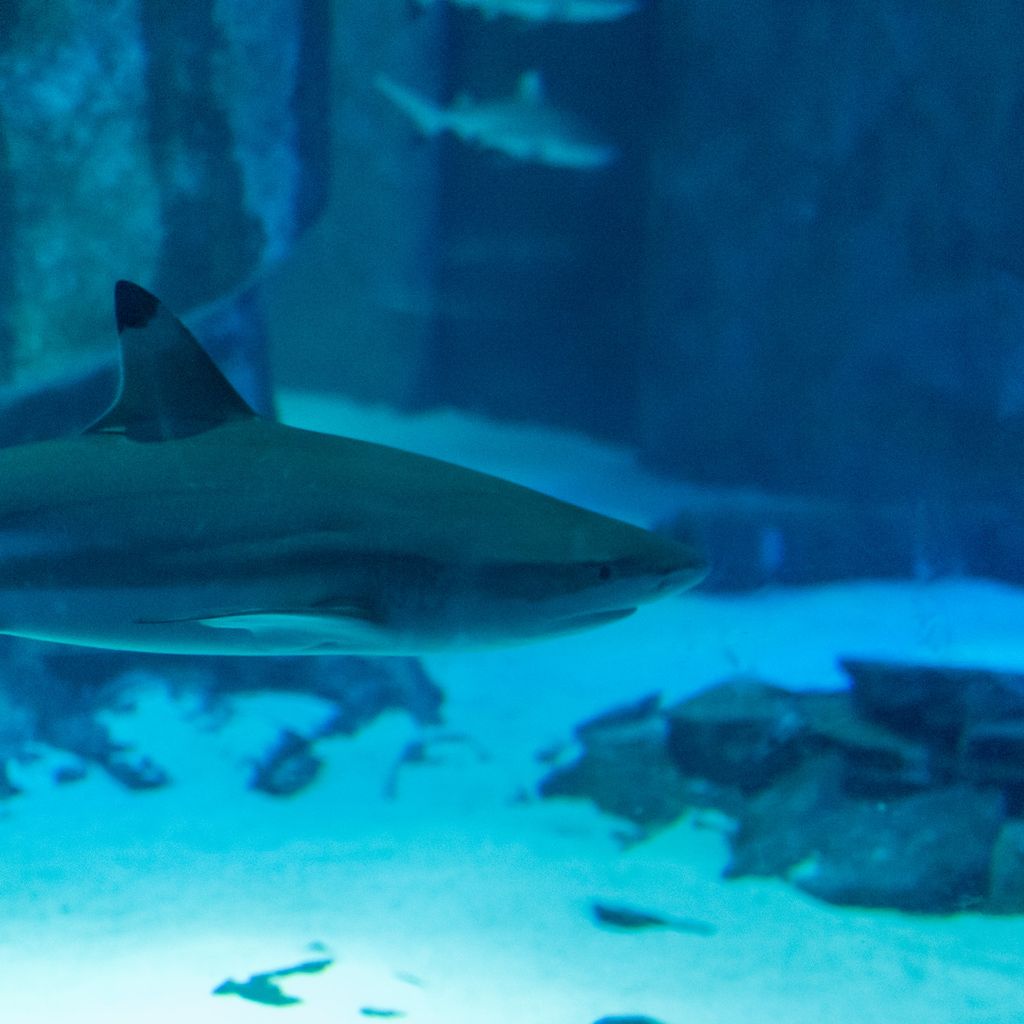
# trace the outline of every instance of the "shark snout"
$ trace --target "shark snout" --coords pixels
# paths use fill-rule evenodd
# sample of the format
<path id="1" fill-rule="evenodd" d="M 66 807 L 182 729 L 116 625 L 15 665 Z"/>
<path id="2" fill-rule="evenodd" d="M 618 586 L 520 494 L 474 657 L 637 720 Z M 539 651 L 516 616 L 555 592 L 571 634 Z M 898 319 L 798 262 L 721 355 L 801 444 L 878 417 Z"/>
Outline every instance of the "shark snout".
<path id="1" fill-rule="evenodd" d="M 657 567 L 654 572 L 654 593 L 659 597 L 689 588 L 696 585 L 704 579 L 708 571 L 707 561 L 697 549 L 687 544 L 657 535 L 652 535 L 652 541 L 656 546 L 655 558 Z"/>
<path id="2" fill-rule="evenodd" d="M 707 566 L 701 562 L 680 567 L 674 566 L 664 569 L 660 574 L 655 587 L 658 594 L 667 594 L 687 589 L 699 583 L 707 575 Z"/>

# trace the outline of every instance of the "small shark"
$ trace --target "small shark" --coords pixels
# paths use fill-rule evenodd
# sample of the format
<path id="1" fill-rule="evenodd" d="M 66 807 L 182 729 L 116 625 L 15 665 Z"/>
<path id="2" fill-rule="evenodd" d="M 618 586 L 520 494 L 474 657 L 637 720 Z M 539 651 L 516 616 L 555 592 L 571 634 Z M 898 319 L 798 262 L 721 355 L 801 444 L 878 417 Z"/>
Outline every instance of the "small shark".
<path id="1" fill-rule="evenodd" d="M 638 0 L 446 0 L 455 7 L 475 8 L 487 18 L 510 17 L 529 23 L 559 22 L 564 23 L 589 23 L 614 21 L 636 12 L 641 6 Z M 440 0 L 416 0 L 421 7 L 431 7 Z"/>
<path id="2" fill-rule="evenodd" d="M 376 88 L 411 119 L 421 133 L 429 137 L 448 131 L 464 142 L 500 152 L 518 161 L 584 171 L 598 170 L 610 164 L 618 155 L 615 147 L 595 137 L 570 115 L 550 105 L 546 100 L 540 73 L 532 69 L 520 75 L 515 93 L 510 97 L 488 102 L 476 101 L 463 94 L 449 107 L 440 106 L 382 74 L 375 79 Z"/>
<path id="3" fill-rule="evenodd" d="M 409 654 L 447 648 L 480 647 L 562 634 L 624 618 L 639 605 L 689 587 L 705 573 L 702 558 L 690 547 L 489 475 L 386 446 L 289 427 L 254 413 L 182 323 L 145 289 L 122 280 L 114 291 L 122 360 L 121 387 L 111 408 L 80 435 L 0 449 L 0 633 L 104 648 L 173 653 L 242 654 Z"/>

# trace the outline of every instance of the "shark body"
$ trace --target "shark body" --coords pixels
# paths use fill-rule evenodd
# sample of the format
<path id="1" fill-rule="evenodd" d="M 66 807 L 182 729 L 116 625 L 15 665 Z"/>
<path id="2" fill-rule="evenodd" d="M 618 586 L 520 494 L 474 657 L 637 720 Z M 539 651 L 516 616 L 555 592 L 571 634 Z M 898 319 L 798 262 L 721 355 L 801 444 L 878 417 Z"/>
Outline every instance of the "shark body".
<path id="1" fill-rule="evenodd" d="M 508 17 L 517 19 L 527 23 L 541 23 L 556 22 L 576 24 L 615 21 L 639 10 L 641 4 L 635 0 L 447 0 L 452 6 L 476 9 L 487 18 Z M 439 0 L 418 0 L 421 7 L 434 6 Z"/>
<path id="2" fill-rule="evenodd" d="M 411 653 L 514 642 L 573 631 L 621 618 L 645 602 L 688 587 L 703 576 L 702 560 L 687 546 L 486 474 L 373 443 L 289 427 L 254 414 L 183 325 L 156 298 L 135 284 L 118 282 L 115 303 L 122 348 L 122 386 L 110 410 L 79 436 L 0 449 L 0 633 L 97 647 L 176 653 L 248 654 Z"/>
<path id="3" fill-rule="evenodd" d="M 616 147 L 597 137 L 569 114 L 553 106 L 546 100 L 540 75 L 535 71 L 527 71 L 520 76 L 513 96 L 491 101 L 478 101 L 462 95 L 451 106 L 442 106 L 383 75 L 377 77 L 375 84 L 379 91 L 410 119 L 423 135 L 434 136 L 447 131 L 466 143 L 499 152 L 517 161 L 583 171 L 600 170 L 617 158 Z"/>

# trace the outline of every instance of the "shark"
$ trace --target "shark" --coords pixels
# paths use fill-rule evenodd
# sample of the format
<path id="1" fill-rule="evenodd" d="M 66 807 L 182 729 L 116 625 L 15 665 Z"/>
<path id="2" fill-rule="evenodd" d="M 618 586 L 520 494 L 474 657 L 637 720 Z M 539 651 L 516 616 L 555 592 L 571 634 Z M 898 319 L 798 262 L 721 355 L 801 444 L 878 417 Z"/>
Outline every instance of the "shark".
<path id="1" fill-rule="evenodd" d="M 512 96 L 490 101 L 477 101 L 463 93 L 449 106 L 441 106 L 385 75 L 375 78 L 375 87 L 410 119 L 423 135 L 431 137 L 448 131 L 463 142 L 499 152 L 517 161 L 580 171 L 597 171 L 611 164 L 618 155 L 613 145 L 599 138 L 568 113 L 550 104 L 546 99 L 541 75 L 536 69 L 522 72 Z"/>
<path id="2" fill-rule="evenodd" d="M 288 426 L 254 412 L 191 333 L 154 295 L 135 283 L 120 280 L 114 290 L 121 359 L 120 387 L 111 407 L 79 434 L 0 448 L 0 634 L 102 648 L 185 654 L 417 654 L 440 650 L 487 647 L 559 635 L 623 619 L 645 603 L 682 591 L 700 580 L 706 567 L 695 547 L 582 508 L 501 478 L 377 443 Z"/>
<path id="3" fill-rule="evenodd" d="M 641 4 L 636 0 L 446 0 L 452 6 L 476 9 L 487 18 L 510 17 L 526 23 L 542 23 L 555 22 L 576 24 L 614 21 L 639 11 Z M 419 6 L 426 8 L 436 5 L 440 0 L 417 0 Z"/>

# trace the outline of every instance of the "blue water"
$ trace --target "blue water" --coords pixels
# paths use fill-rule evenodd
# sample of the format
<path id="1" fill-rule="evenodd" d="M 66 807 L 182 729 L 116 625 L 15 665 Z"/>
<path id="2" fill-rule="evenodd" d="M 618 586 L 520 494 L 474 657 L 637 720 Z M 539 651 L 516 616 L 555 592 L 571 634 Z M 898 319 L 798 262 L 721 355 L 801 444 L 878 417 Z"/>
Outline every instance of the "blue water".
<path id="1" fill-rule="evenodd" d="M 39 6 L 8 0 L 0 16 L 0 432 L 8 446 L 74 434 L 106 409 L 117 387 L 112 282 L 135 279 L 180 313 L 250 405 L 289 422 L 449 459 L 701 546 L 711 566 L 704 585 L 600 630 L 523 647 L 397 659 L 206 658 L 90 650 L 4 637 L 0 655 L 0 1016 L 5 1021 L 252 1020 L 266 1003 L 299 1020 L 607 1022 L 920 1020 L 983 1024 L 1023 1021 L 1022 691 L 1020 490 L 1024 282 L 1019 240 L 1024 162 L 1019 5 L 915 7 L 893 0 L 788 4 L 491 0 L 409 3 L 199 0 Z M 773 718 L 746 693 L 696 770 L 675 709 L 738 678 L 819 697 L 829 721 L 796 702 Z M 865 709 L 843 659 L 887 665 L 900 712 Z M 0 557 L 26 556 L 24 533 L 0 528 Z M 619 927 L 595 917 L 595 903 L 626 910 Z M 977 675 L 903 674 L 907 666 L 978 671 Z M 798 818 L 783 854 L 772 824 Z M 770 870 L 739 872 L 737 852 Z M 793 792 L 817 794 L 794 816 Z M 749 766 L 723 790 L 735 758 Z"/>

